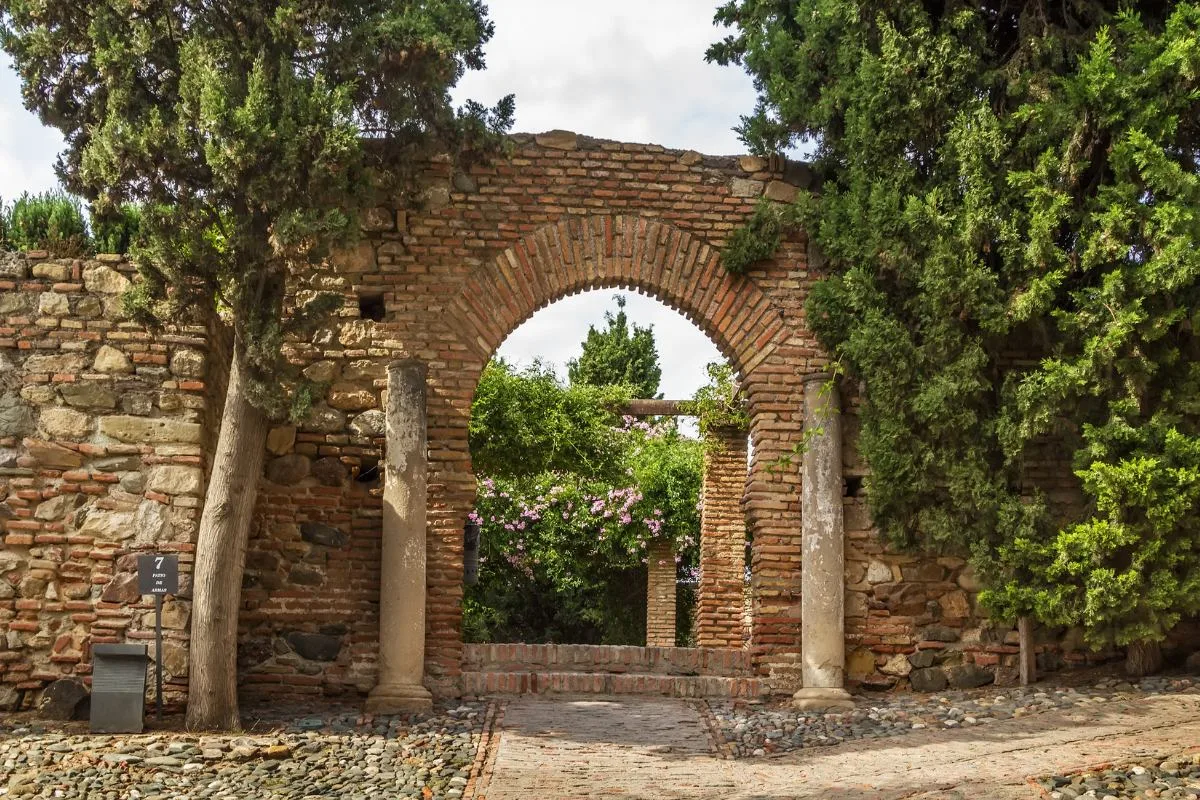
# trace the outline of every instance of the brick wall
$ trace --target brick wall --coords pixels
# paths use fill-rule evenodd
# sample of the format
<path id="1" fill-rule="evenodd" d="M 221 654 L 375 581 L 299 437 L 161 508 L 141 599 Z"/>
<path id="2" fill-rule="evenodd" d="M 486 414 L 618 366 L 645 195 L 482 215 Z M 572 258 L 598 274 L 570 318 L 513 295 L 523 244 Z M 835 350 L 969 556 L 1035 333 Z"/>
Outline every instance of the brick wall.
<path id="1" fill-rule="evenodd" d="M 208 405 L 205 382 L 207 345 L 203 330 L 168 331 L 155 336 L 121 318 L 120 294 L 129 284 L 132 268 L 119 257 L 101 256 L 95 261 L 51 260 L 44 253 L 0 254 L 0 672 L 0 708 L 13 704 L 17 690 L 36 690 L 61 677 L 89 678 L 91 646 L 98 643 L 153 640 L 153 606 L 137 595 L 136 553 L 150 551 L 179 553 L 182 574 L 180 597 L 166 602 L 164 659 L 168 699 L 180 699 L 186 683 L 191 560 L 203 489 L 205 458 L 202 431 Z"/>
<path id="2" fill-rule="evenodd" d="M 746 534 L 746 518 L 742 508 L 747 462 L 747 438 L 744 431 L 722 429 L 709 432 L 704 461 L 704 476 L 701 500 L 700 579 L 697 595 L 695 632 L 698 646 L 716 648 L 741 648 L 744 643 L 743 628 L 745 608 L 744 581 Z"/>
<path id="3" fill-rule="evenodd" d="M 651 647 L 674 647 L 676 636 L 677 569 L 673 544 L 655 541 L 648 546 L 647 559 L 647 597 L 646 646 Z"/>

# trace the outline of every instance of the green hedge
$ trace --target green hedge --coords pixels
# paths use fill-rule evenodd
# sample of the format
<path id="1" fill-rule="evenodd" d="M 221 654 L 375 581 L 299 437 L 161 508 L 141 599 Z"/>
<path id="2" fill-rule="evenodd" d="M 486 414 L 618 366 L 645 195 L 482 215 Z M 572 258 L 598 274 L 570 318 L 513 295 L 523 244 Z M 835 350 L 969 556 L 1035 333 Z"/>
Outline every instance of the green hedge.
<path id="1" fill-rule="evenodd" d="M 10 205 L 0 200 L 0 249 L 11 251 L 45 250 L 57 257 L 82 257 L 96 252 L 126 254 L 136 239 L 141 217 L 139 206 L 126 204 L 105 213 L 92 213 L 86 216 L 81 202 L 60 190 L 35 194 L 25 193 Z"/>

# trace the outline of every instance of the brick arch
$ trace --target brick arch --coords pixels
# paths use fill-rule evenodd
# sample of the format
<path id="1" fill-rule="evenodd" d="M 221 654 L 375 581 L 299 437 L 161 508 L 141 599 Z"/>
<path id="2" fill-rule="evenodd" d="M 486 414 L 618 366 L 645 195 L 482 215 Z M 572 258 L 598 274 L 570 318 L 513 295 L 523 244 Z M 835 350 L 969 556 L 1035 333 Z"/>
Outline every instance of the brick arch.
<path id="1" fill-rule="evenodd" d="M 645 292 L 683 314 L 712 340 L 743 377 L 768 358 L 786 335 L 783 315 L 751 279 L 729 274 L 720 264 L 719 251 L 696 235 L 653 218 L 617 215 L 570 217 L 538 229 L 472 272 L 453 302 L 450 324 L 457 328 L 461 339 L 485 362 L 511 333 L 540 309 L 560 299 L 589 290 L 608 288 L 628 288 Z"/>

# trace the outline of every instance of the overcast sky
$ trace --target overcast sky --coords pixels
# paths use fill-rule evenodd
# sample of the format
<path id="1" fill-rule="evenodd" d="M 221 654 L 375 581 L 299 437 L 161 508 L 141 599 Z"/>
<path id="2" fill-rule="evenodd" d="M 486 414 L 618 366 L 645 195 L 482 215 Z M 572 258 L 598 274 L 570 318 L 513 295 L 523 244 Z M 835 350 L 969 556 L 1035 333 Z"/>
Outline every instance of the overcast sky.
<path id="1" fill-rule="evenodd" d="M 534 132 L 561 128 L 592 136 L 696 150 L 711 154 L 735 154 L 745 151 L 731 129 L 754 106 L 754 92 L 747 75 L 736 69 L 706 64 L 702 56 L 707 46 L 724 34 L 710 24 L 717 0 L 605 0 L 602 4 L 580 0 L 491 0 L 488 5 L 497 33 L 486 49 L 488 70 L 466 76 L 455 95 L 460 101 L 469 98 L 491 104 L 508 92 L 516 95 L 516 131 Z M 56 131 L 45 128 L 22 107 L 17 81 L 7 57 L 0 55 L 0 196 L 7 202 L 24 191 L 41 191 L 57 185 L 52 163 L 63 141 Z M 539 356 L 565 372 L 565 362 L 577 354 L 590 324 L 602 325 L 604 309 L 613 308 L 612 291 L 602 290 L 565 299 L 539 312 L 509 337 L 499 355 L 524 364 Z M 654 326 L 663 372 L 662 392 L 670 398 L 689 397 L 704 381 L 704 364 L 720 357 L 710 341 L 685 318 L 649 297 L 628 294 L 627 313 L 635 323 Z"/>

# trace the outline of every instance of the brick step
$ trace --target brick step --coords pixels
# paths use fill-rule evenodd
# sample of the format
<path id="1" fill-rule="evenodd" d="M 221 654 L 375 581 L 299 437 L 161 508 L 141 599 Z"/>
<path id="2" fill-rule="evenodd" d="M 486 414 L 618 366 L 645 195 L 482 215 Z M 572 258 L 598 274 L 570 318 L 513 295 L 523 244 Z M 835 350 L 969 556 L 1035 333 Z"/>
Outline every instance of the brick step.
<path id="1" fill-rule="evenodd" d="M 637 673 L 619 674 L 592 674 L 580 672 L 488 672 L 466 671 L 461 674 L 463 695 L 524 694 L 580 694 L 643 695 L 682 697 L 757 698 L 770 694 L 766 681 L 756 678 L 712 676 L 679 676 Z"/>
<path id="2" fill-rule="evenodd" d="M 750 652 L 729 649 L 540 644 L 468 644 L 464 646 L 463 671 L 486 672 L 570 672 L 616 674 L 645 674 L 679 676 L 750 677 L 754 675 Z"/>

